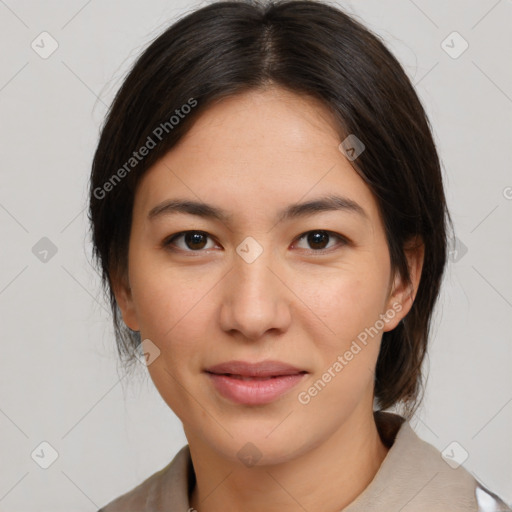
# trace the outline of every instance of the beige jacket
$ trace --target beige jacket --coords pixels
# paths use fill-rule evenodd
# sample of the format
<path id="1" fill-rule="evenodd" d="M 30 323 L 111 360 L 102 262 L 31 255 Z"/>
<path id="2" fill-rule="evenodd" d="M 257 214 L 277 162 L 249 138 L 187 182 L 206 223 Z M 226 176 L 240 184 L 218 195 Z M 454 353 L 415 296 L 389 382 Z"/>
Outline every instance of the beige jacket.
<path id="1" fill-rule="evenodd" d="M 350 504 L 340 512 L 506 512 L 512 511 L 500 498 L 484 487 L 466 470 L 452 460 L 448 463 L 437 449 L 421 439 L 403 417 L 389 412 L 375 412 L 375 420 L 382 440 L 390 449 L 374 478 L 362 493 Z M 189 503 L 189 496 L 195 484 L 195 477 L 188 444 L 185 445 L 168 465 L 148 478 L 132 490 L 112 501 L 97 512 L 194 512 Z M 447 457 L 455 453 L 449 450 Z"/>

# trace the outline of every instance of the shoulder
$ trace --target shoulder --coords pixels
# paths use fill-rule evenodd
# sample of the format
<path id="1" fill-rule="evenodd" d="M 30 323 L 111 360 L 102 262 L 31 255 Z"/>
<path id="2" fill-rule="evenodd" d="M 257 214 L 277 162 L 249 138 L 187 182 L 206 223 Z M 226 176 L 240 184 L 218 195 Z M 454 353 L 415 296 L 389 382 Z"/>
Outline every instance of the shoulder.
<path id="1" fill-rule="evenodd" d="M 440 452 L 437 448 L 425 441 L 417 435 L 408 421 L 401 417 L 390 413 L 384 413 L 376 416 L 379 432 L 391 446 L 387 455 L 374 478 L 366 489 L 344 512 L 367 512 L 387 509 L 394 510 L 414 510 L 418 512 L 444 512 L 448 509 L 452 512 L 512 512 L 502 500 L 479 483 L 468 470 L 463 467 L 454 450 Z"/>
<path id="2" fill-rule="evenodd" d="M 469 510 L 477 512 L 512 512 L 511 508 L 498 496 L 481 484 L 462 464 L 457 458 L 456 449 L 446 449 L 441 452 L 435 447 L 422 439 L 413 431 L 411 426 L 407 423 L 406 430 L 406 435 L 412 444 L 416 444 L 417 456 L 424 458 L 424 463 L 419 462 L 424 471 L 425 476 L 432 477 L 431 495 L 434 502 L 438 500 L 445 503 L 449 502 L 453 510 Z M 430 488 L 429 483 L 424 490 Z M 415 442 L 411 441 L 415 438 Z"/>
<path id="3" fill-rule="evenodd" d="M 190 476 L 190 454 L 188 445 L 184 445 L 168 465 L 151 475 L 134 488 L 113 500 L 101 508 L 97 512 L 148 512 L 171 511 L 170 507 L 182 509 L 186 512 L 188 505 L 188 488 Z"/>

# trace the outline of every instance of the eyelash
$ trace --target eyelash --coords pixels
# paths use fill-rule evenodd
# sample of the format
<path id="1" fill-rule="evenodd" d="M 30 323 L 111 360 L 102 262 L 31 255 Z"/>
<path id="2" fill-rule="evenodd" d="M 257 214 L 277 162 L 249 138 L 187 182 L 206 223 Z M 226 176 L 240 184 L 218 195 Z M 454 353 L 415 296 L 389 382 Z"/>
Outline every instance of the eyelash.
<path id="1" fill-rule="evenodd" d="M 199 230 L 189 230 L 174 234 L 164 240 L 161 246 L 170 251 L 188 253 L 199 253 L 207 251 L 209 249 L 190 250 L 186 250 L 172 247 L 175 240 L 180 238 L 189 233 L 199 233 L 211 239 L 213 238 L 206 232 Z M 296 240 L 300 241 L 310 233 L 323 233 L 331 237 L 337 238 L 341 242 L 337 248 L 340 248 L 351 243 L 346 237 L 328 230 L 317 229 L 315 230 L 310 230 L 298 236 Z M 312 249 L 307 252 L 318 254 L 325 254 L 337 249 L 335 247 L 333 248 L 316 250 Z"/>

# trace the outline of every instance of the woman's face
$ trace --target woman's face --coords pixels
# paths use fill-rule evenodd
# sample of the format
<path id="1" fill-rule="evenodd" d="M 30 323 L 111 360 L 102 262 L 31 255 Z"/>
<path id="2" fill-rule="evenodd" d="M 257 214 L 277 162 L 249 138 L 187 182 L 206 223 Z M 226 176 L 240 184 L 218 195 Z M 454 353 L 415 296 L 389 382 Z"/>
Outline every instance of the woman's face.
<path id="1" fill-rule="evenodd" d="M 383 331 L 392 330 L 411 307 L 405 286 L 392 277 L 384 229 L 373 195 L 339 148 L 340 142 L 329 114 L 319 103 L 276 88 L 228 98 L 205 112 L 184 139 L 145 174 L 136 192 L 129 249 L 129 287 L 115 291 L 126 325 L 140 332 L 148 358 L 149 373 L 163 399 L 182 421 L 189 440 L 234 461 L 252 449 L 264 464 L 295 458 L 323 442 L 346 425 L 360 425 L 372 418 L 374 372 Z M 213 377 L 206 369 L 233 360 L 254 363 L 269 360 L 285 363 L 304 373 L 293 376 L 244 381 L 237 377 Z M 207 215 L 208 208 L 189 211 L 161 207 L 172 200 L 206 203 L 225 215 L 225 219 Z M 329 196 L 342 198 L 321 208 L 297 206 L 310 201 L 323 201 Z M 280 214 L 294 205 L 286 217 Z"/>

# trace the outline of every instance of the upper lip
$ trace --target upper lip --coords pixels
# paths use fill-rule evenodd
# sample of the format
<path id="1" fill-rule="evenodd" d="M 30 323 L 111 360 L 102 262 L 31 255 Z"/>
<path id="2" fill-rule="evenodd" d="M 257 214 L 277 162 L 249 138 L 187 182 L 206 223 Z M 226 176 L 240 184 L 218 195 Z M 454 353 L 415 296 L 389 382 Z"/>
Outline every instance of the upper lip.
<path id="1" fill-rule="evenodd" d="M 306 370 L 302 370 L 289 364 L 278 361 L 270 360 L 254 363 L 236 360 L 232 360 L 209 367 L 205 371 L 210 373 L 221 374 L 229 374 L 247 377 L 263 377 L 289 375 L 301 373 L 307 373 Z"/>

